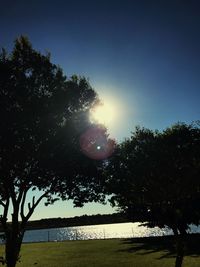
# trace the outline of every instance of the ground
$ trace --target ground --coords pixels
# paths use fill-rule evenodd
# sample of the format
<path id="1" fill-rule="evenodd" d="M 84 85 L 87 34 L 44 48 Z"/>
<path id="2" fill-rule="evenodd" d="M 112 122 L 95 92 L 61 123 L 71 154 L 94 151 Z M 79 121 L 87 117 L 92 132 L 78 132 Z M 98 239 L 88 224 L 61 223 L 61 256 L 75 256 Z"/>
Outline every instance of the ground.
<path id="1" fill-rule="evenodd" d="M 170 267 L 174 266 L 175 260 L 175 248 L 173 244 L 172 238 L 162 238 L 119 239 L 103 240 L 73 241 L 23 244 L 21 252 L 21 262 L 17 263 L 17 267 L 37 266 L 38 267 L 97 267 L 132 267 L 130 266 L 139 267 Z M 200 250 L 198 245 L 200 238 L 199 236 L 195 236 L 188 244 L 186 249 L 183 267 L 200 267 Z M 3 252 L 3 246 L 0 246 L 0 256 Z"/>

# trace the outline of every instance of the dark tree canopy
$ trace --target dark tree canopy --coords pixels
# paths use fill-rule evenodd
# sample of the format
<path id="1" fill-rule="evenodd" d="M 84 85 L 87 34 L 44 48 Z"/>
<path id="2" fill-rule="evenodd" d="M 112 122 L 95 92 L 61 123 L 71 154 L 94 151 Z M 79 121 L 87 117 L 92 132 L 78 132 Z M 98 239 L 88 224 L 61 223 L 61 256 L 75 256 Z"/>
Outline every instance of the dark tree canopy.
<path id="1" fill-rule="evenodd" d="M 137 128 L 132 134 L 131 138 L 126 140 L 119 145 L 114 155 L 109 161 L 106 172 L 108 176 L 109 191 L 115 194 L 112 198 L 112 201 L 126 212 L 135 221 L 148 222 L 150 226 L 157 226 L 162 227 L 167 226 L 176 231 L 185 231 L 191 223 L 199 225 L 200 215 L 200 130 L 198 124 L 188 125 L 179 123 L 161 132 L 151 130 L 142 128 Z"/>
<path id="2" fill-rule="evenodd" d="M 175 266 L 180 267 L 183 261 L 184 249 L 184 244 L 183 239 L 190 224 L 194 224 L 199 225 L 200 219 L 200 128 L 198 124 L 188 125 L 179 123 L 161 132 L 137 127 L 130 138 L 121 143 L 116 150 L 114 155 L 110 159 L 106 167 L 105 173 L 107 180 L 107 191 L 114 194 L 110 201 L 127 214 L 132 221 L 136 221 L 145 222 L 147 226 L 152 227 L 157 226 L 161 228 L 167 226 L 173 230 L 177 241 L 177 256 Z"/>
<path id="3" fill-rule="evenodd" d="M 8 267 L 15 266 L 18 256 L 26 224 L 37 206 L 44 197 L 48 203 L 52 203 L 58 198 L 73 200 L 76 206 L 82 206 L 84 202 L 104 200 L 101 192 L 98 162 L 87 157 L 82 151 L 79 137 L 85 133 L 92 126 L 89 120 L 88 111 L 99 101 L 98 96 L 84 77 L 73 76 L 68 79 L 63 73 L 61 68 L 51 63 L 49 54 L 43 55 L 33 49 L 27 38 L 21 37 L 15 41 L 14 49 L 8 55 L 4 49 L 0 55 L 0 204 L 2 212 L 0 220 L 5 232 L 6 242 L 6 262 Z M 41 190 L 41 196 L 38 200 L 33 197 L 32 204 L 26 202 L 27 193 L 36 189 Z M 8 225 L 7 221 L 9 208 L 13 207 L 12 223 Z M 105 143 L 107 141 L 106 129 L 102 128 L 101 133 Z M 99 140 L 88 140 L 98 145 Z M 25 212 L 25 207 L 28 204 L 28 212 Z M 96 149 L 97 154 L 102 152 Z"/>

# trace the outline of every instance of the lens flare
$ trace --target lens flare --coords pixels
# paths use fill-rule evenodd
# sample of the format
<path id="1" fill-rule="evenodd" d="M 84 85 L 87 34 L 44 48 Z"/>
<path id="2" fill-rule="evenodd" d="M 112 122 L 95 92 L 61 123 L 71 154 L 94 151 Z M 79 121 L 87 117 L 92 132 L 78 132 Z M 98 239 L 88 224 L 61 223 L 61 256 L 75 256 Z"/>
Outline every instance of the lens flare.
<path id="1" fill-rule="evenodd" d="M 90 158 L 97 160 L 102 160 L 107 158 L 111 156 L 114 151 L 115 145 L 115 141 L 111 139 L 109 139 L 106 133 L 106 130 L 100 126 L 94 126 L 90 128 L 87 131 L 81 135 L 80 139 L 80 143 L 81 149 L 84 154 Z"/>

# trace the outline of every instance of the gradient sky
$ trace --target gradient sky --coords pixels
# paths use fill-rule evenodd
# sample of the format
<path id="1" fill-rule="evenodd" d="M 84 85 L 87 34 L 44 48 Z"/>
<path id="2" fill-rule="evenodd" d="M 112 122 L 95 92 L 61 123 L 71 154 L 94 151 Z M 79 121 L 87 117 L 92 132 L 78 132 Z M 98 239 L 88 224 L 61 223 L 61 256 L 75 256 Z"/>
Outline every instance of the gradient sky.
<path id="1" fill-rule="evenodd" d="M 50 51 L 52 56 L 52 62 L 60 65 L 67 76 L 78 74 L 88 77 L 92 85 L 102 98 L 116 107 L 116 118 L 110 126 L 110 134 L 119 141 L 129 136 L 136 125 L 140 125 L 153 129 L 162 129 L 178 121 L 189 123 L 200 118 L 200 2 L 192 0 L 185 1 L 167 0 L 120 0 L 70 1 L 66 0 L 48 1 L 6 0 L 8 1 L 0 1 L 0 45 L 10 50 L 16 37 L 22 34 L 28 36 L 34 48 L 43 52 Z M 59 202 L 53 206 L 46 208 L 41 205 L 31 219 L 37 219 L 43 217 L 70 217 L 76 215 L 98 213 L 109 213 L 114 211 L 108 206 L 89 204 L 81 209 L 73 209 L 70 202 Z"/>

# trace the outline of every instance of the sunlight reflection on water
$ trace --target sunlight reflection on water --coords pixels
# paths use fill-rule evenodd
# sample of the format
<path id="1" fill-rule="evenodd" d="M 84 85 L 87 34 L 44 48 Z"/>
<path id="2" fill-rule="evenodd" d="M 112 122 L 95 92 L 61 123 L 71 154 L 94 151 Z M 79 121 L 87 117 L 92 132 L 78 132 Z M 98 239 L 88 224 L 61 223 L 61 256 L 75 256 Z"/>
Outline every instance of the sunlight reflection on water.
<path id="1" fill-rule="evenodd" d="M 83 226 L 71 227 L 59 228 L 55 228 L 36 230 L 30 230 L 26 231 L 24 237 L 23 242 L 44 242 L 53 241 L 76 240 L 101 239 L 118 238 L 129 238 L 138 237 L 161 236 L 174 234 L 168 228 L 160 229 L 158 227 L 152 228 L 148 228 L 145 226 L 140 226 L 140 223 L 118 223 L 116 224 L 107 224 L 99 225 Z M 190 233 L 200 233 L 200 227 L 198 227 L 191 225 Z"/>
<path id="2" fill-rule="evenodd" d="M 101 239 L 118 238 L 146 237 L 151 236 L 156 236 L 171 235 L 172 231 L 166 228 L 164 229 L 159 229 L 158 227 L 152 228 L 148 228 L 144 226 L 140 226 L 140 223 L 120 223 L 116 224 L 109 224 L 99 225 L 83 226 L 73 227 L 59 228 L 55 228 L 38 230 L 34 230 L 26 231 L 23 242 L 34 242 L 53 241 L 76 240 Z M 191 226 L 191 232 L 200 232 L 200 227 Z"/>

